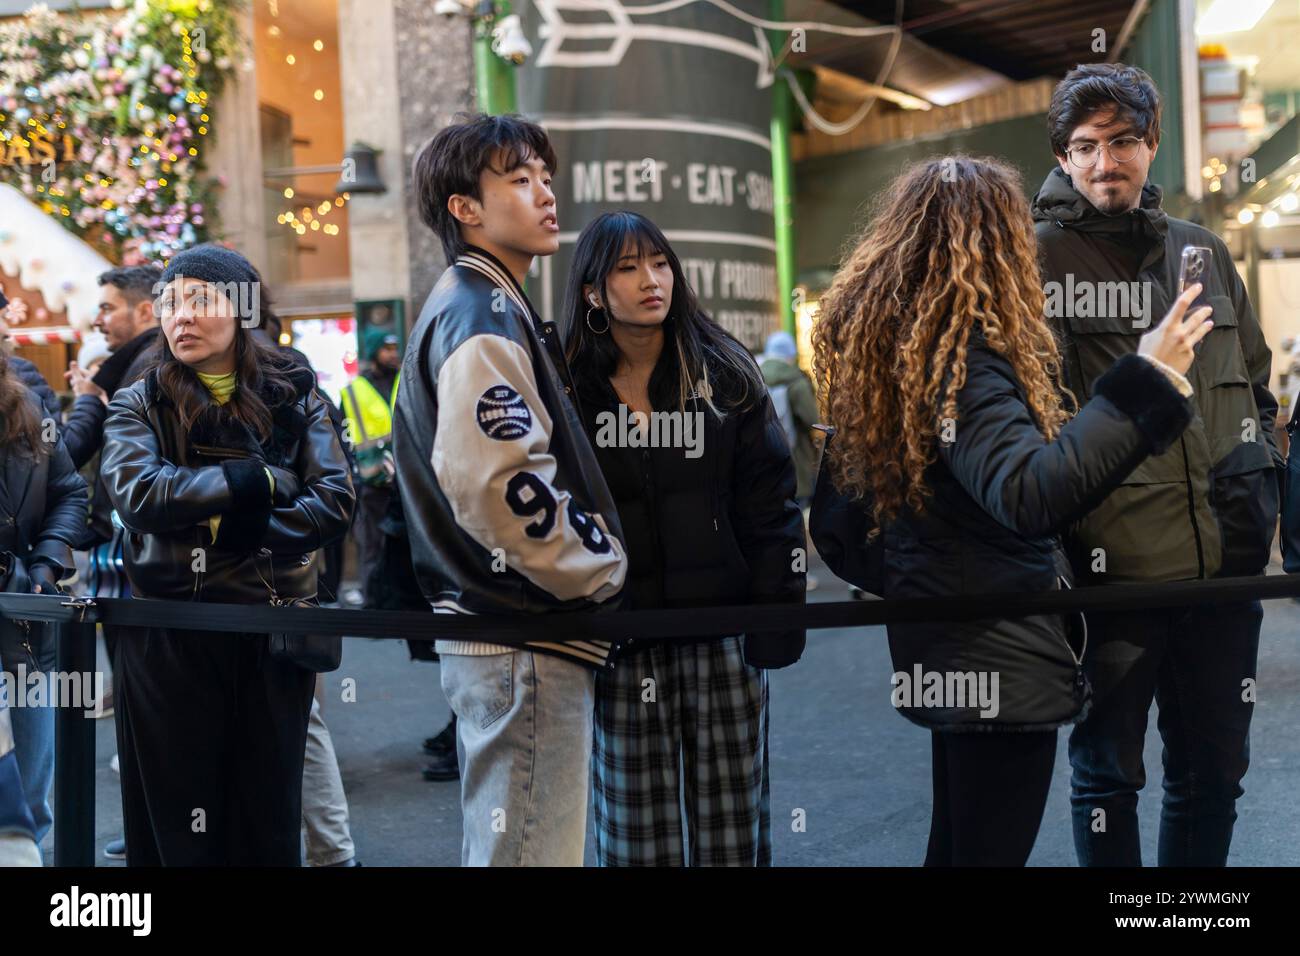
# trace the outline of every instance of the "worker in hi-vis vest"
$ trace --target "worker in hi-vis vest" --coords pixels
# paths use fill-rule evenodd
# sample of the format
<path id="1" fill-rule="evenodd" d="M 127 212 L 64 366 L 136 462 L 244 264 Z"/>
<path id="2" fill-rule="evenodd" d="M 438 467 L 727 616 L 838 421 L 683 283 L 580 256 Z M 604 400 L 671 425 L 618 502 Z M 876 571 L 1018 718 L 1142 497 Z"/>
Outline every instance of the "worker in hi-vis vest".
<path id="1" fill-rule="evenodd" d="M 383 538 L 380 525 L 395 490 L 391 453 L 392 411 L 398 384 L 401 360 L 397 336 L 380 330 L 370 329 L 363 338 L 364 370 L 342 389 L 341 407 L 347 421 L 348 436 L 354 445 L 359 478 L 358 505 L 353 527 L 358 549 L 358 571 L 363 590 L 368 590 L 368 581 L 382 554 Z M 367 605 L 372 595 L 365 593 Z"/>

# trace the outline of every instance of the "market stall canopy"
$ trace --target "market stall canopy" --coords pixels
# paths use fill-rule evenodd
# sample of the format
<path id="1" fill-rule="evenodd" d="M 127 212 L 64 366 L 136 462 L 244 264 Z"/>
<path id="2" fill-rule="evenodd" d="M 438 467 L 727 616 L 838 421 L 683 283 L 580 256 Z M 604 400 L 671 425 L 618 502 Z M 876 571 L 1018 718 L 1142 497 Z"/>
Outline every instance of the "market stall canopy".
<path id="1" fill-rule="evenodd" d="M 903 8 L 904 36 L 883 85 L 907 93 L 936 106 L 948 106 L 991 91 L 1007 84 L 1009 75 L 921 40 L 907 31 L 907 23 L 918 0 L 905 0 Z M 866 83 L 874 83 L 881 74 L 891 46 L 892 34 L 883 34 L 868 38 L 839 35 L 822 31 L 809 31 L 801 49 L 792 50 L 785 60 L 793 67 L 818 69 L 819 85 L 826 69 Z M 831 3 L 826 0 L 787 0 L 781 20 L 806 21 L 848 27 L 891 26 L 895 21 L 895 0 L 873 4 L 851 1 Z"/>
<path id="2" fill-rule="evenodd" d="M 1094 50 L 1094 30 L 1104 30 L 1108 51 L 1123 45 L 1125 31 L 1133 29 L 1129 20 L 1136 21 L 1148 3 L 1144 0 L 952 0 L 904 0 L 902 27 L 907 35 L 930 47 L 1018 81 L 1049 75 L 1062 75 L 1077 64 L 1106 58 Z M 838 0 L 836 5 L 879 23 L 894 23 L 897 0 Z"/>
<path id="3" fill-rule="evenodd" d="M 48 308 L 55 311 L 66 311 L 69 325 L 82 332 L 89 329 L 97 311 L 99 299 L 97 276 L 113 267 L 111 262 L 34 205 L 21 191 L 9 185 L 0 183 L 0 270 L 7 276 L 14 277 L 23 288 L 39 290 Z"/>

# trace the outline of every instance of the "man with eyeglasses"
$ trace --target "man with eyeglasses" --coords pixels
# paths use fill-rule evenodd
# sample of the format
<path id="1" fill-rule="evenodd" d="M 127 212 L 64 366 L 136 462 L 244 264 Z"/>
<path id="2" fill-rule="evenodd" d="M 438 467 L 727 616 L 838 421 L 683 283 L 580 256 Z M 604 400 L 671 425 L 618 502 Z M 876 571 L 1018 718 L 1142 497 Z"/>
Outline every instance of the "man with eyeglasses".
<path id="1" fill-rule="evenodd" d="M 1120 355 L 1134 351 L 1152 316 L 1163 315 L 1177 294 L 1184 246 L 1208 247 L 1213 257 L 1199 277 L 1215 323 L 1188 374 L 1199 414 L 1177 444 L 1137 466 L 1126 482 L 1072 528 L 1068 543 L 1080 584 L 1159 582 L 1263 573 L 1277 519 L 1281 459 L 1272 434 L 1278 404 L 1268 387 L 1272 356 L 1225 243 L 1204 227 L 1168 216 L 1161 208 L 1161 188 L 1146 179 L 1160 142 L 1161 96 L 1145 71 L 1121 64 L 1091 64 L 1072 70 L 1054 91 L 1047 122 L 1056 163 L 1033 204 L 1049 316 L 1059 331 L 1066 382 L 1081 403 L 1091 397 L 1094 382 Z M 1143 754 L 1148 712 L 1154 698 L 1163 745 L 1164 794 L 1158 848 L 1160 866 L 1225 865 L 1246 770 L 1262 607 L 1256 602 L 1089 614 L 1083 668 L 1093 687 L 1092 711 L 1070 736 L 1073 826 L 1077 856 L 1083 866 L 1141 866 L 1136 800 L 1145 782 Z"/>

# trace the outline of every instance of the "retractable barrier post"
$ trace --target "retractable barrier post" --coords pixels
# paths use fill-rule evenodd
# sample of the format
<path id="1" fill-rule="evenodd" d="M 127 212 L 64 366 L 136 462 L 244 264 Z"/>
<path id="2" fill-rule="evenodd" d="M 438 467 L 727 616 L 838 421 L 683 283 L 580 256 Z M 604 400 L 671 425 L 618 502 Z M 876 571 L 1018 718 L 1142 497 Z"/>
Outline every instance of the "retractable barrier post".
<path id="1" fill-rule="evenodd" d="M 94 865 L 95 774 L 95 721 L 88 713 L 90 689 L 85 678 L 96 671 L 95 624 L 66 621 L 46 624 L 57 643 L 57 678 L 50 689 L 53 700 L 57 700 L 54 793 L 54 862 L 56 866 L 90 867 Z M 81 686 L 82 701 L 58 700 L 53 688 Z"/>

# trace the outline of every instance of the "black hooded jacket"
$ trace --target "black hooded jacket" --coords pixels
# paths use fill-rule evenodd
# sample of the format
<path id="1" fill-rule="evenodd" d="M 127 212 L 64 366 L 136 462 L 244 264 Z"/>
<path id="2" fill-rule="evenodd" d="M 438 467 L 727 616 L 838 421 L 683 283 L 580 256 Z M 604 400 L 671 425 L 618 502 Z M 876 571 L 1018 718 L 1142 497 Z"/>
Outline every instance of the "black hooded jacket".
<path id="1" fill-rule="evenodd" d="M 8 355 L 6 358 L 12 371 L 37 397 L 43 416 L 51 417 L 55 422 L 59 422 L 61 417 L 60 403 L 57 395 L 47 382 L 39 370 L 32 362 L 15 355 Z"/>
<path id="2" fill-rule="evenodd" d="M 841 514 L 832 522 L 819 513 L 828 500 L 819 494 L 814 501 L 813 538 L 832 570 L 882 597 L 922 599 L 965 595 L 1047 591 L 1070 586 L 1072 578 L 1058 534 L 1099 502 L 1146 458 L 1174 444 L 1192 417 L 1191 405 L 1155 365 L 1137 356 L 1125 356 L 1096 383 L 1095 395 L 1049 443 L 1042 435 L 1010 363 L 975 333 L 968 348 L 965 383 L 958 393 L 954 430 L 936 443 L 937 459 L 924 472 L 930 494 L 921 513 L 905 510 L 866 545 L 870 524 L 859 510 L 856 525 Z M 1078 624 L 1053 614 L 1021 618 L 952 623 L 900 623 L 887 626 L 897 693 L 906 685 L 915 692 L 894 699 L 903 716 L 932 729 L 963 731 L 1046 730 L 1080 719 L 1091 695 L 1080 664 L 1086 647 Z M 953 698 L 931 703 L 919 698 L 919 686 L 934 675 L 947 683 L 962 675 L 981 676 L 996 689 L 992 708 Z M 872 579 L 853 580 L 850 566 L 875 568 Z"/>
<path id="3" fill-rule="evenodd" d="M 720 420 L 699 397 L 691 399 L 692 430 L 681 418 L 681 438 L 691 437 L 691 447 L 637 447 L 622 442 L 630 430 L 621 426 L 629 414 L 608 380 L 574 369 L 584 425 L 613 498 L 625 536 L 630 565 L 624 595 L 626 609 L 680 608 L 745 603 L 804 603 L 806 546 L 802 515 L 794 500 L 796 477 L 789 446 L 766 391 L 747 409 L 730 411 Z M 803 630 L 746 635 L 745 659 L 754 666 L 778 667 L 797 662 L 805 646 Z M 633 649 L 652 642 L 631 641 Z"/>
<path id="4" fill-rule="evenodd" d="M 60 436 L 49 454 L 33 456 L 14 447 L 0 447 L 0 553 L 8 553 L 28 567 L 37 562 L 47 563 L 60 578 L 73 569 L 71 548 L 79 542 L 84 530 L 86 510 L 86 491 L 84 482 L 74 468 Z M 35 412 L 40 404 L 36 395 L 27 396 Z"/>

